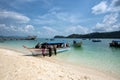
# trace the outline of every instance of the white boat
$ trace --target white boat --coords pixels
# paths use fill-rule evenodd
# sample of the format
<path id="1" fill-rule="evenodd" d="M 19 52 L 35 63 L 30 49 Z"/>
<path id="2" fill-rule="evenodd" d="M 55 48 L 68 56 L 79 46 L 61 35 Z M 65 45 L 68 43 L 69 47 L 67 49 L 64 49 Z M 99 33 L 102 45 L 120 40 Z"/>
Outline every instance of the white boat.
<path id="1" fill-rule="evenodd" d="M 35 40 L 37 36 L 29 36 L 24 39 L 26 40 Z"/>
<path id="2" fill-rule="evenodd" d="M 71 48 L 63 45 L 65 44 L 63 43 L 47 43 L 47 45 L 56 45 L 57 47 L 56 48 L 56 52 L 59 53 L 67 51 Z M 29 48 L 25 46 L 22 46 L 25 48 L 29 50 L 32 54 L 33 55 L 43 54 L 42 53 L 42 48 Z M 49 54 L 49 49 L 47 48 L 45 48 L 45 54 Z M 54 53 L 54 50 L 52 48 L 52 53 Z M 44 45 L 45 44 L 46 46 L 46 43 L 40 45 Z"/>
<path id="3" fill-rule="evenodd" d="M 101 42 L 101 40 L 97 39 L 93 39 L 92 42 Z"/>

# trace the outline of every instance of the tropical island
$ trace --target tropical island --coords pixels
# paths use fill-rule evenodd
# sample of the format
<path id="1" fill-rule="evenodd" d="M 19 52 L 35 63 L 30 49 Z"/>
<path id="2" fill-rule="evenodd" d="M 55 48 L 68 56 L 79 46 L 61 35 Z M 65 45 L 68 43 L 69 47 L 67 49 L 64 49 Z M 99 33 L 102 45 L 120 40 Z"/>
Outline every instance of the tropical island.
<path id="1" fill-rule="evenodd" d="M 63 36 L 57 35 L 53 38 L 116 38 L 117 39 L 118 38 L 119 40 L 120 36 L 120 31 L 115 31 L 111 32 L 97 32 L 85 34 L 72 34 L 67 36 Z"/>

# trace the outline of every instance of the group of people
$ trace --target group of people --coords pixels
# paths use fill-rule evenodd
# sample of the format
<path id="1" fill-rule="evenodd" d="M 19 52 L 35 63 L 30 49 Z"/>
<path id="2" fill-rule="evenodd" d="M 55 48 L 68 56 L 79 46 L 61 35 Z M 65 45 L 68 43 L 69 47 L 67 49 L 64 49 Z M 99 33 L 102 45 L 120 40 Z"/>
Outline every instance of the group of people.
<path id="1" fill-rule="evenodd" d="M 49 57 L 53 56 L 52 55 L 53 50 L 54 52 L 54 54 L 57 55 L 56 48 L 57 48 L 56 45 L 50 45 L 46 43 L 41 44 L 39 43 L 34 47 L 37 48 L 41 48 L 42 52 L 42 55 L 45 57 L 46 56 L 45 51 L 47 49 L 49 53 Z"/>

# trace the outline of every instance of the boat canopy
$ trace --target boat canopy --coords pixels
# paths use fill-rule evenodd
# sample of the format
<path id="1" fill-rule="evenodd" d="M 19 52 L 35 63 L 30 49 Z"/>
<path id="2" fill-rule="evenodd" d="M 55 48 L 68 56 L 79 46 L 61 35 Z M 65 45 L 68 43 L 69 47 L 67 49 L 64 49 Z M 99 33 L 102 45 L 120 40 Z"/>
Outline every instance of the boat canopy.
<path id="1" fill-rule="evenodd" d="M 40 45 L 61 45 L 65 43 L 63 43 L 43 43 Z"/>

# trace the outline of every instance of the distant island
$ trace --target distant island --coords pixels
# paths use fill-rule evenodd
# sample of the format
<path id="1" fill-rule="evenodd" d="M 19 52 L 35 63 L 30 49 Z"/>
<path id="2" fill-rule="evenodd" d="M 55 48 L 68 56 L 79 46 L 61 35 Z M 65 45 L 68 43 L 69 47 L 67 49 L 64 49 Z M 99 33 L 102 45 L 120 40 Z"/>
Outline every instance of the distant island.
<path id="1" fill-rule="evenodd" d="M 29 36 L 25 37 L 15 36 L 0 36 L 0 40 L 35 40 L 37 36 Z"/>
<path id="2" fill-rule="evenodd" d="M 57 35 L 53 38 L 114 38 L 119 39 L 120 37 L 120 31 L 115 31 L 111 32 L 97 32 L 86 34 L 72 34 L 67 36 L 63 36 Z"/>

